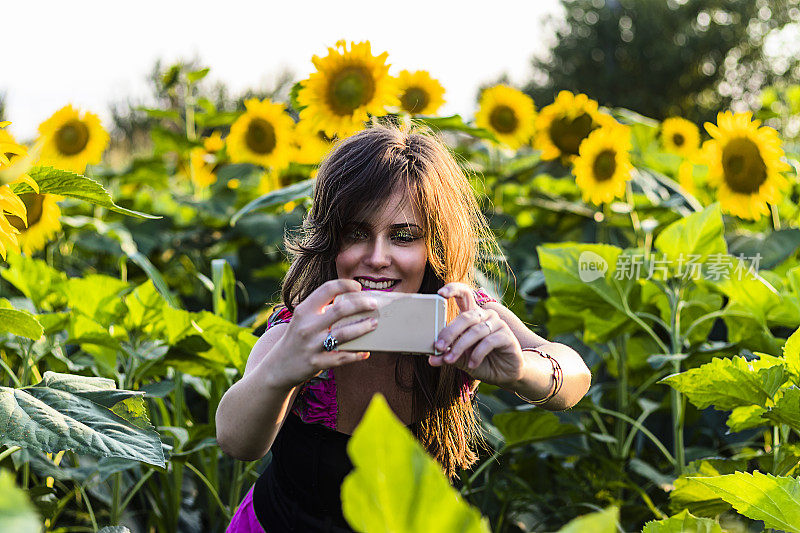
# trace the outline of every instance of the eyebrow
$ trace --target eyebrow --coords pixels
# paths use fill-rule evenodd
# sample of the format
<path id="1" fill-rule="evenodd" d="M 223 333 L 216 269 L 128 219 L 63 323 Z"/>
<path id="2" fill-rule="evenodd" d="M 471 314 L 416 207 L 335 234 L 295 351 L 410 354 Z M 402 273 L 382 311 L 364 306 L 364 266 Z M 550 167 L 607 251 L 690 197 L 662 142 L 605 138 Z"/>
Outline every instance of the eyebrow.
<path id="1" fill-rule="evenodd" d="M 398 229 L 414 227 L 422 231 L 423 228 L 415 223 L 409 222 L 407 223 L 398 223 L 390 225 L 388 229 Z M 362 221 L 354 222 L 353 225 L 359 227 L 372 227 L 369 223 Z"/>

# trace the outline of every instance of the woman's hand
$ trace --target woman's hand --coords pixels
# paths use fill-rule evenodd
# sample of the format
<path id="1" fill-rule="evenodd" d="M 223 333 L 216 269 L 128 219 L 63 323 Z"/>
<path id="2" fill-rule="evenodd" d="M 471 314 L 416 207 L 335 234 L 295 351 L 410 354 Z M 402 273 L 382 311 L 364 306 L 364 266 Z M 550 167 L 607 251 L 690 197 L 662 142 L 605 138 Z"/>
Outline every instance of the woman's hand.
<path id="1" fill-rule="evenodd" d="M 324 283 L 314 291 L 302 302 L 296 306 L 285 333 L 265 358 L 271 368 L 276 369 L 270 375 L 274 386 L 288 389 L 298 385 L 317 375 L 326 369 L 366 359 L 370 352 L 326 351 L 322 345 L 330 332 L 339 344 L 352 340 L 374 329 L 378 322 L 372 317 L 328 331 L 332 325 L 343 318 L 376 309 L 377 301 L 365 294 L 361 297 L 338 301 L 332 305 L 328 306 L 338 294 L 361 291 L 361 286 L 356 280 L 336 279 Z"/>
<path id="2" fill-rule="evenodd" d="M 473 378 L 500 386 L 507 386 L 514 383 L 523 376 L 524 359 L 519 342 L 508 325 L 500 317 L 496 311 L 480 308 L 474 298 L 473 290 L 466 284 L 454 282 L 446 285 L 439 290 L 438 294 L 446 298 L 455 298 L 460 314 L 440 332 L 435 347 L 444 354 L 429 356 L 429 363 L 433 366 L 451 364 L 469 373 Z"/>

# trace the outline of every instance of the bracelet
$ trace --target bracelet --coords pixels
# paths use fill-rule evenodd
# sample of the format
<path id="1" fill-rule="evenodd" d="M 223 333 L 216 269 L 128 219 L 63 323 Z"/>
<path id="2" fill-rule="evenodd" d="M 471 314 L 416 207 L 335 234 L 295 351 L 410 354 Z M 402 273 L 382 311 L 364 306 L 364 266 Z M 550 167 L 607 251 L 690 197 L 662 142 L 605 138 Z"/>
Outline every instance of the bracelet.
<path id="1" fill-rule="evenodd" d="M 521 395 L 515 391 L 514 393 L 516 396 L 530 404 L 537 405 L 545 404 L 558 394 L 563 384 L 563 372 L 558 361 L 549 355 L 535 348 L 523 348 L 523 352 L 527 351 L 534 352 L 545 358 L 549 359 L 552 366 L 552 376 L 554 381 L 554 385 L 550 393 L 543 398 L 538 400 L 531 400 Z"/>

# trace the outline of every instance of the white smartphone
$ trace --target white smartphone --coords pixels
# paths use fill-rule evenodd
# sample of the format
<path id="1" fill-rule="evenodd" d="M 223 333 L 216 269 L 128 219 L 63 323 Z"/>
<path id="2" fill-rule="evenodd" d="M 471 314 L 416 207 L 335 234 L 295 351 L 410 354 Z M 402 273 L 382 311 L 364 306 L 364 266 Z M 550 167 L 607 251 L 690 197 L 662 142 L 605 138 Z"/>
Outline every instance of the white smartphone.
<path id="1" fill-rule="evenodd" d="M 363 291 L 359 293 L 345 293 L 337 296 L 333 302 L 351 298 L 372 297 L 378 301 L 378 306 L 375 310 L 350 316 L 335 323 L 332 329 L 370 317 L 376 318 L 378 323 L 375 329 L 358 338 L 340 344 L 337 349 L 352 351 L 400 352 L 419 354 L 440 354 L 433 346 L 440 332 L 446 324 L 446 299 L 436 294 L 399 293 L 375 291 Z"/>

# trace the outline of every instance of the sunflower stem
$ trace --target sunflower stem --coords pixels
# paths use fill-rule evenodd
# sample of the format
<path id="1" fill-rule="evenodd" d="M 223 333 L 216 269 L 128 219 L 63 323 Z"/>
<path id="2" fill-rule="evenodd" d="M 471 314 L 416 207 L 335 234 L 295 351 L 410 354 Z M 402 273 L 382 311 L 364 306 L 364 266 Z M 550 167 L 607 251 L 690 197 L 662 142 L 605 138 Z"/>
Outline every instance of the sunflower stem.
<path id="1" fill-rule="evenodd" d="M 638 214 L 635 210 L 635 205 L 634 203 L 631 182 L 627 180 L 626 185 L 626 202 L 630 209 L 630 215 L 631 221 L 636 237 L 637 246 L 644 247 L 646 238 L 643 234 Z"/>

